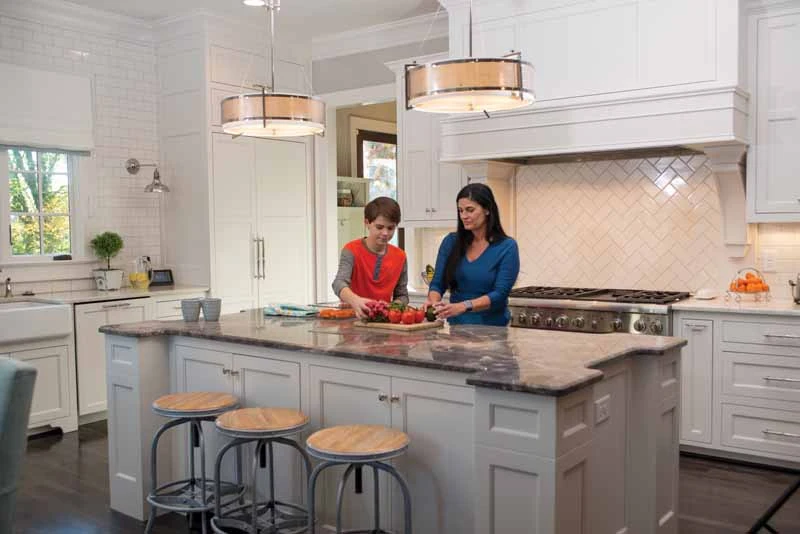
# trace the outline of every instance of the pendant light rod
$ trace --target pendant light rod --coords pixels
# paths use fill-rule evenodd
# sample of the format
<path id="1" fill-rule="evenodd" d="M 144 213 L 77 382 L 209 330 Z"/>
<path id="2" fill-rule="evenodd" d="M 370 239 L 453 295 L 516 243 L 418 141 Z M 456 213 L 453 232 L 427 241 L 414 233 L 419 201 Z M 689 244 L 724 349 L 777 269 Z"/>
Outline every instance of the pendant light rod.
<path id="1" fill-rule="evenodd" d="M 470 0 L 469 7 L 469 58 L 473 57 L 473 25 L 472 12 L 473 0 Z"/>
<path id="2" fill-rule="evenodd" d="M 275 68 L 274 64 L 275 44 L 275 25 L 274 21 L 275 17 L 275 10 L 279 8 L 279 0 L 269 0 L 268 7 L 270 14 L 270 60 L 271 82 L 270 92 L 276 92 L 275 83 Z"/>

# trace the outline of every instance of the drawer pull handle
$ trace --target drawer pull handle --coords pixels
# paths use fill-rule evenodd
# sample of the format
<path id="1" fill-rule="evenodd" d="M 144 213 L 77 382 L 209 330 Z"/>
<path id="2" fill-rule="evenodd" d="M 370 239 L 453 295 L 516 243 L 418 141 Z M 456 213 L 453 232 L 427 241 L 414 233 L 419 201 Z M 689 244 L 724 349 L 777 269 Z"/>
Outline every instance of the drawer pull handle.
<path id="1" fill-rule="evenodd" d="M 796 383 L 800 383 L 800 379 L 787 378 L 779 377 L 775 377 L 765 376 L 762 380 L 769 381 L 781 382 Z"/>
<path id="2" fill-rule="evenodd" d="M 698 331 L 704 331 L 707 327 L 704 325 L 688 325 L 690 330 L 693 331 L 697 332 Z"/>
<path id="3" fill-rule="evenodd" d="M 386 401 L 388 397 L 385 393 L 381 392 L 379 392 L 378 395 L 378 399 L 380 402 L 384 402 Z"/>
<path id="4" fill-rule="evenodd" d="M 131 305 L 130 303 L 120 303 L 118 304 L 112 304 L 102 305 L 103 310 L 104 309 L 108 309 L 117 308 L 127 307 Z"/>
<path id="5" fill-rule="evenodd" d="M 227 375 L 231 373 L 231 370 L 226 368 L 222 368 L 222 371 L 223 375 Z"/>
<path id="6" fill-rule="evenodd" d="M 764 334 L 764 337 L 769 338 L 791 339 L 793 339 L 800 340 L 800 335 L 784 334 Z"/>
<path id="7" fill-rule="evenodd" d="M 391 403 L 399 404 L 400 402 L 400 396 L 398 395 L 391 395 L 390 400 Z"/>
<path id="8" fill-rule="evenodd" d="M 800 439 L 800 434 L 784 432 L 771 430 L 769 429 L 762 430 L 762 434 L 787 437 Z"/>

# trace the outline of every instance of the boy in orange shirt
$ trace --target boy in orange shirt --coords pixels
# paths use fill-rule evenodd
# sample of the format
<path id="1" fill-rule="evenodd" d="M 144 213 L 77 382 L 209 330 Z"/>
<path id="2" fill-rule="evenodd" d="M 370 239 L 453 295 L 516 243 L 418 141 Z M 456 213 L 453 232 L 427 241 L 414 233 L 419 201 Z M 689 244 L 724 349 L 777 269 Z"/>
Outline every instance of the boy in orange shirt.
<path id="1" fill-rule="evenodd" d="M 332 285 L 334 291 L 341 301 L 350 304 L 359 318 L 365 317 L 368 313 L 367 302 L 380 300 L 389 302 L 393 300 L 408 304 L 407 284 L 408 280 L 406 256 L 404 250 L 389 244 L 401 219 L 400 207 L 393 199 L 386 197 L 378 197 L 368 203 L 364 209 L 367 236 L 347 243 L 341 251 L 338 271 Z"/>

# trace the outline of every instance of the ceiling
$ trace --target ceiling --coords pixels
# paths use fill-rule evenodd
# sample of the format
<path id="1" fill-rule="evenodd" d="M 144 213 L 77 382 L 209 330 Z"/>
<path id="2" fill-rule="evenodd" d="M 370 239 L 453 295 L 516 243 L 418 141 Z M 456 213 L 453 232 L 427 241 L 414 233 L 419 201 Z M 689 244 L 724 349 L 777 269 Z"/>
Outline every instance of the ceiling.
<path id="1" fill-rule="evenodd" d="M 292 27 L 301 28 L 313 35 L 325 35 L 394 21 L 437 11 L 438 0 L 282 0 L 281 10 L 278 15 L 282 27 Z M 243 6 L 240 0 L 71 0 L 73 3 L 140 19 L 151 22 L 201 9 L 225 16 L 243 18 L 252 18 L 256 9 Z"/>

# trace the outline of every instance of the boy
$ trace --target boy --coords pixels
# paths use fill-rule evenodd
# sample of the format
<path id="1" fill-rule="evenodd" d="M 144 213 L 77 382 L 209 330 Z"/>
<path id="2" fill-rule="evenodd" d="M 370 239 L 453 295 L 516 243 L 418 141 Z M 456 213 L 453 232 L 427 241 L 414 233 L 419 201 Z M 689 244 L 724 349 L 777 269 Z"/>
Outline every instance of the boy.
<path id="1" fill-rule="evenodd" d="M 368 312 L 367 303 L 374 300 L 408 302 L 407 282 L 408 278 L 405 252 L 389 243 L 401 219 L 400 207 L 393 199 L 386 197 L 378 197 L 368 203 L 364 209 L 367 236 L 347 243 L 341 251 L 338 271 L 332 285 L 334 291 L 341 301 L 350 304 L 359 318 L 365 317 Z"/>

